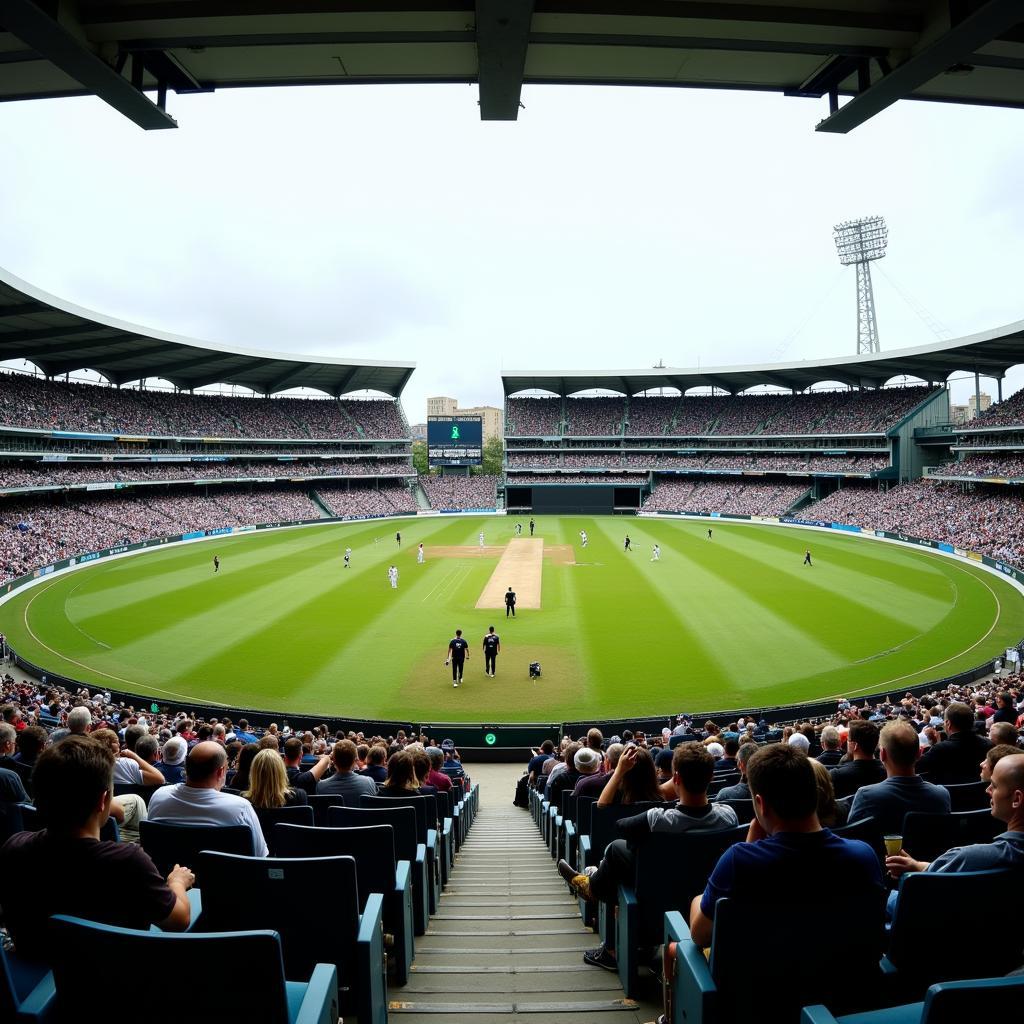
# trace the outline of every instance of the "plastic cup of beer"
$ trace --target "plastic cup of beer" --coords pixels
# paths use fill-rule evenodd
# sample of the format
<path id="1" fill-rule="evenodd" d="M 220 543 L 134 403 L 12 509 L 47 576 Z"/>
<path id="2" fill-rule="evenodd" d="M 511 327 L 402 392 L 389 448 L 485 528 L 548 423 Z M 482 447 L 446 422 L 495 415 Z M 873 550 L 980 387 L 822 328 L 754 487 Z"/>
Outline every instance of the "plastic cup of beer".
<path id="1" fill-rule="evenodd" d="M 892 856 L 898 855 L 902 847 L 902 835 L 896 834 L 885 834 L 884 841 L 887 855 Z"/>

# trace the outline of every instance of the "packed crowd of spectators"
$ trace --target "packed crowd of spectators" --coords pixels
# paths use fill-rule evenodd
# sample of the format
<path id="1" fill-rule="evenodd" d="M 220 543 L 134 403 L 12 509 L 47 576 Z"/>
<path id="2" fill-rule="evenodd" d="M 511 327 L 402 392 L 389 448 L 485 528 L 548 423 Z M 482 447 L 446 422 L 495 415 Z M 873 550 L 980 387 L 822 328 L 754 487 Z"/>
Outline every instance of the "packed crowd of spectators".
<path id="1" fill-rule="evenodd" d="M 568 399 L 565 406 L 566 421 L 564 434 L 574 436 L 596 436 L 621 435 L 625 412 L 625 402 L 624 398 L 602 397 L 589 398 Z"/>
<path id="2" fill-rule="evenodd" d="M 414 473 L 411 463 L 408 459 L 320 459 L 281 462 L 277 460 L 173 463 L 107 463 L 85 464 L 25 463 L 0 463 L 0 488 L 68 487 L 97 482 L 127 482 L 144 481 L 167 482 L 203 479 L 247 479 L 356 476 L 408 476 Z"/>
<path id="3" fill-rule="evenodd" d="M 1024 389 L 1021 389 L 1001 402 L 992 405 L 977 417 L 966 424 L 969 429 L 984 427 L 1024 425 Z"/>
<path id="4" fill-rule="evenodd" d="M 316 494 L 332 511 L 337 517 L 354 516 L 386 516 L 400 513 L 413 514 L 417 511 L 416 500 L 406 484 L 397 481 L 382 483 L 377 487 L 317 487 Z"/>
<path id="5" fill-rule="evenodd" d="M 732 396 L 630 397 L 628 415 L 624 398 L 569 398 L 565 400 L 565 421 L 560 429 L 561 399 L 508 399 L 509 434 L 530 435 L 620 436 L 625 418 L 627 436 L 722 436 L 877 433 L 886 431 L 935 392 L 931 388 L 920 386 L 867 390 L 794 394 L 762 393 Z"/>
<path id="6" fill-rule="evenodd" d="M 497 507 L 497 477 L 490 475 L 460 476 L 453 475 L 429 475 L 418 478 L 433 509 L 440 510 L 490 509 Z"/>
<path id="7" fill-rule="evenodd" d="M 406 438 L 409 434 L 395 400 L 324 399 L 284 397 L 267 398 L 212 394 L 189 394 L 154 390 L 124 389 L 45 379 L 23 374 L 0 373 L 0 419 L 3 425 L 48 430 L 67 430 L 147 436 L 345 438 Z"/>
<path id="8" fill-rule="evenodd" d="M 740 478 L 728 481 L 688 480 L 666 480 L 656 482 L 654 489 L 643 501 L 642 512 L 690 512 L 703 513 L 720 512 L 739 515 L 779 516 L 784 514 L 809 490 L 806 483 L 787 480 L 769 483 L 748 483 Z"/>
<path id="9" fill-rule="evenodd" d="M 610 473 L 593 474 L 589 475 L 568 473 L 553 473 L 541 476 L 526 474 L 518 474 L 508 479 L 508 483 L 513 486 L 520 485 L 528 486 L 538 484 L 552 484 L 569 485 L 588 484 L 641 486 L 645 481 L 644 475 L 638 473 L 633 476 Z"/>
<path id="10" fill-rule="evenodd" d="M 1006 453 L 990 453 L 966 456 L 959 460 L 933 468 L 932 475 L 955 477 L 961 476 L 980 477 L 1024 478 L 1024 456 L 1008 452 Z"/>
<path id="11" fill-rule="evenodd" d="M 650 396 L 631 398 L 629 408 L 625 434 L 629 436 L 655 436 L 671 433 L 674 419 L 681 406 L 681 397 Z"/>
<path id="12" fill-rule="evenodd" d="M 745 453 L 714 455 L 705 453 L 688 456 L 651 453 L 627 453 L 617 452 L 582 454 L 568 451 L 560 454 L 551 452 L 512 452 L 508 456 L 509 468 L 533 468 L 556 467 L 574 469 L 598 468 L 609 469 L 626 468 L 656 471 L 668 469 L 695 469 L 750 470 L 758 472 L 808 472 L 867 473 L 881 471 L 890 465 L 888 456 L 877 454 L 854 456 L 822 456 L 806 454 L 780 455 L 772 453 Z"/>
<path id="13" fill-rule="evenodd" d="M 922 480 L 880 492 L 873 487 L 848 485 L 801 511 L 801 517 L 855 525 L 870 529 L 904 533 L 917 537 L 945 542 L 1024 567 L 1024 501 L 1020 489 L 997 485 L 971 485 L 972 491 L 955 484 L 929 480 Z"/>
<path id="14" fill-rule="evenodd" d="M 554 436 L 561 433 L 561 420 L 562 400 L 558 398 L 508 398 L 506 405 L 506 433 L 521 436 Z"/>

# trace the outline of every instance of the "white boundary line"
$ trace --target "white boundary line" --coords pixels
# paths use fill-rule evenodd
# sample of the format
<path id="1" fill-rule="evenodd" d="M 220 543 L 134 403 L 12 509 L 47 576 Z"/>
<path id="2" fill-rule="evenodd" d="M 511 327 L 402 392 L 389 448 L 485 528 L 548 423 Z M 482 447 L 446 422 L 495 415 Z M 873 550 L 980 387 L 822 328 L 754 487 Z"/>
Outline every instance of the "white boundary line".
<path id="1" fill-rule="evenodd" d="M 934 665 L 891 679 L 853 690 L 844 690 L 842 694 L 825 695 L 814 699 L 826 701 L 848 695 L 854 695 L 873 690 L 880 691 L 892 684 L 933 671 L 969 653 L 985 641 L 995 629 L 1002 615 L 1002 606 L 997 594 L 984 578 L 966 572 L 966 566 L 970 565 L 1002 580 L 1024 595 L 1024 584 L 978 560 L 912 542 L 877 536 L 872 529 L 855 532 L 805 524 L 736 519 L 706 515 L 680 515 L 657 513 L 645 513 L 640 519 L 652 519 L 681 522 L 693 521 L 708 522 L 746 527 L 778 527 L 812 531 L 837 537 L 856 538 L 897 545 L 902 548 L 951 560 L 967 575 L 979 580 L 992 595 L 997 607 L 996 616 L 986 634 L 969 647 Z M 928 685 L 926 682 L 912 685 Z M 797 702 L 805 704 L 812 701 Z"/>
<path id="2" fill-rule="evenodd" d="M 26 630 L 39 645 L 63 661 L 114 681 L 127 684 L 131 691 L 144 690 L 157 694 L 175 697 L 184 701 L 219 707 L 232 707 L 237 705 L 204 697 L 168 690 L 115 675 L 69 657 L 46 644 L 34 632 L 28 622 L 28 614 L 33 602 L 61 577 L 79 570 L 107 564 L 120 559 L 142 555 L 185 545 L 216 541 L 223 542 L 235 537 L 255 536 L 289 530 L 314 529 L 386 522 L 407 522 L 416 520 L 416 514 L 380 518 L 337 520 L 320 523 L 290 524 L 258 530 L 242 530 L 228 534 L 219 534 L 160 544 L 77 563 L 44 575 L 0 596 L 0 606 L 33 589 L 38 590 L 28 601 L 23 612 L 23 619 Z M 464 513 L 441 514 L 436 512 L 433 518 L 458 518 L 468 514 Z M 39 666 L 44 674 L 55 670 Z M 78 681 L 83 685 L 95 687 L 99 685 Z M 489 515 L 504 515 L 504 510 Z"/>
<path id="3" fill-rule="evenodd" d="M 873 530 L 854 532 L 804 524 L 735 519 L 709 515 L 676 515 L 669 513 L 643 513 L 635 517 L 641 522 L 646 519 L 678 522 L 708 522 L 746 527 L 783 527 L 892 544 L 923 554 L 944 558 L 980 569 L 1004 581 L 1024 595 L 1024 585 L 980 561 L 911 542 L 876 536 Z M 416 514 L 375 519 L 357 519 L 272 527 L 262 530 L 248 530 L 161 544 L 91 560 L 50 573 L 0 596 L 0 606 L 33 588 L 52 583 L 58 578 L 71 572 L 120 559 L 187 544 L 227 540 L 236 537 L 289 530 L 312 529 L 384 522 L 406 522 L 417 518 Z M 40 591 L 30 599 L 23 612 L 25 627 L 39 645 L 67 662 L 115 681 L 127 683 L 134 689 L 142 685 L 99 670 L 62 654 L 40 640 L 28 624 L 27 616 L 32 603 L 44 591 Z M 990 636 L 1001 616 L 1001 603 L 992 588 L 981 580 L 997 602 L 997 616 L 986 634 L 964 651 L 928 668 L 886 682 L 892 683 L 931 671 L 967 654 Z M 212 706 L 229 707 L 234 705 L 145 685 L 146 690 Z M 855 690 L 846 690 L 843 694 L 825 695 L 814 700 L 830 700 L 846 695 L 885 689 L 885 682 Z M 461 518 L 471 513 L 435 513 L 431 518 Z M 506 515 L 505 509 L 494 513 L 474 513 L 487 517 Z"/>

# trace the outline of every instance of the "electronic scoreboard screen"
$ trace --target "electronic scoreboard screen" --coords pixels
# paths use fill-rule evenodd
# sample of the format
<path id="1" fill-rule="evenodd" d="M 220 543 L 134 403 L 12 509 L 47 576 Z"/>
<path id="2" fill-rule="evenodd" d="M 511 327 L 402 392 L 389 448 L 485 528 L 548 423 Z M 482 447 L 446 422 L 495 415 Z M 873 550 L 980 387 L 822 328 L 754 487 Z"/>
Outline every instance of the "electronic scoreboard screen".
<path id="1" fill-rule="evenodd" d="M 427 424 L 428 462 L 429 466 L 473 466 L 482 464 L 482 416 L 429 416 Z"/>

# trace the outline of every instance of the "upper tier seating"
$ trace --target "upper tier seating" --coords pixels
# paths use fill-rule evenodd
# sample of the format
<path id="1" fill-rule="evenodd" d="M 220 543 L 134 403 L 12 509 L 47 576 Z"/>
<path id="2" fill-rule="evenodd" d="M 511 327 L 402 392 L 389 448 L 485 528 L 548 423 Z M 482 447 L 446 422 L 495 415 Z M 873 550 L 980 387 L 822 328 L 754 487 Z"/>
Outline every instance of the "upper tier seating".
<path id="1" fill-rule="evenodd" d="M 36 378 L 31 375 L 0 373 L 0 426 L 136 435 L 201 437 L 376 438 L 406 438 L 408 433 L 396 401 L 288 397 L 266 398 L 124 389 Z"/>

